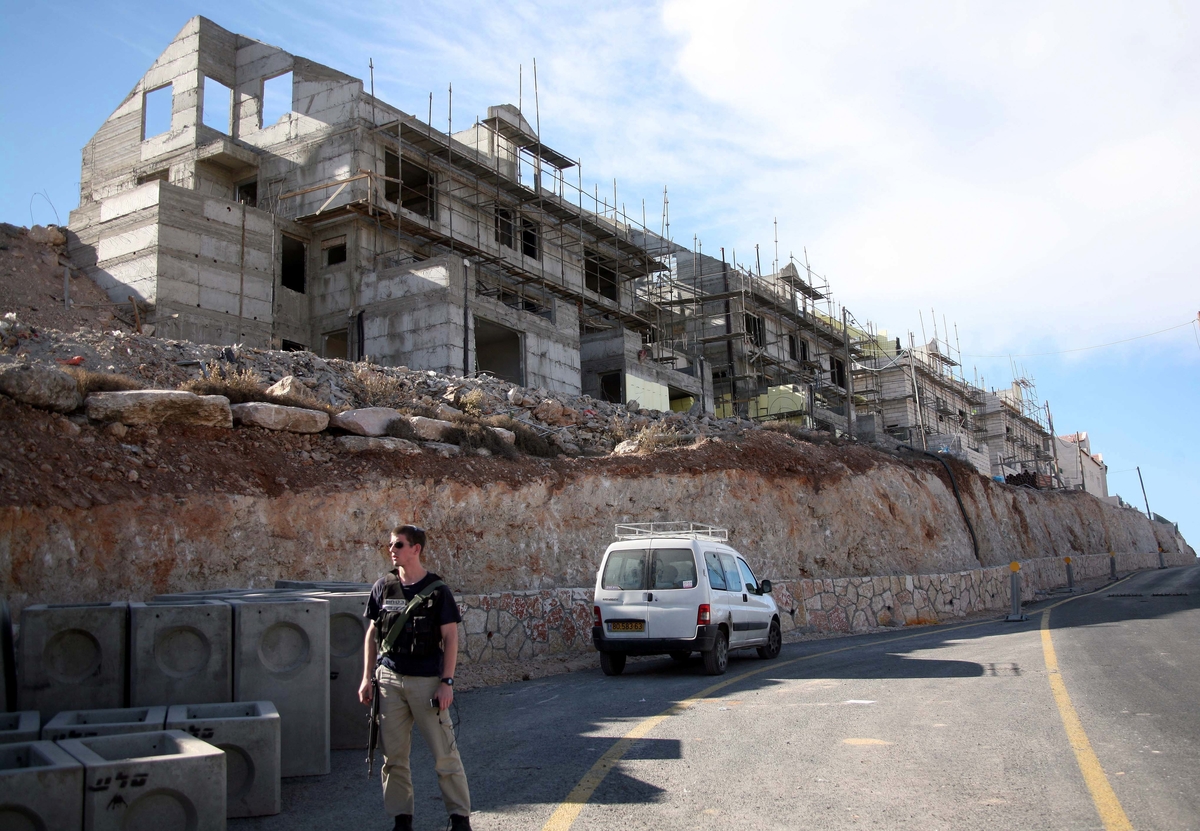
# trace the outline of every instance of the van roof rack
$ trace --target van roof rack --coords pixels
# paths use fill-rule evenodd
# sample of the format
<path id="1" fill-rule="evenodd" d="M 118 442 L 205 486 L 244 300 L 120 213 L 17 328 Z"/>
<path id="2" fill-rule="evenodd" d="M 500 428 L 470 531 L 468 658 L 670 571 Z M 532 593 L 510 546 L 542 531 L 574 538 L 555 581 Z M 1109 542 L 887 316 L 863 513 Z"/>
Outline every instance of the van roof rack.
<path id="1" fill-rule="evenodd" d="M 717 542 L 728 542 L 729 534 L 727 529 L 711 525 L 685 521 L 664 521 L 662 522 L 628 523 L 615 525 L 615 536 L 617 540 L 631 540 L 655 538 L 677 538 L 703 540 Z"/>

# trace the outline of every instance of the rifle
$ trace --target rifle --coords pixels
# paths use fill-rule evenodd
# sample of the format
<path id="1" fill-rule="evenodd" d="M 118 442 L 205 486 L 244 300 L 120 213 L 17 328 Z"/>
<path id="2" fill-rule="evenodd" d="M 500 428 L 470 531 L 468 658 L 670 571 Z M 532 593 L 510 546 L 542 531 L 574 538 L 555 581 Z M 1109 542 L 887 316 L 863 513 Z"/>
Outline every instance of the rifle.
<path id="1" fill-rule="evenodd" d="M 368 763 L 368 779 L 373 776 L 373 764 L 376 746 L 378 742 L 379 728 L 379 687 L 377 679 L 373 676 L 371 680 L 372 697 L 369 714 Z"/>

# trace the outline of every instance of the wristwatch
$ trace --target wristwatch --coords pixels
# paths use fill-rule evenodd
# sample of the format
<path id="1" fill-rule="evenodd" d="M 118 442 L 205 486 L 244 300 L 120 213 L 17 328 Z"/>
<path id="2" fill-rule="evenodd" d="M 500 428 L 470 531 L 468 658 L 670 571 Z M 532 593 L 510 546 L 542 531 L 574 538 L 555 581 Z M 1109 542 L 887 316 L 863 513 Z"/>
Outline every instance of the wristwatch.
<path id="1" fill-rule="evenodd" d="M 449 686 L 453 686 L 454 682 L 453 677 L 445 677 L 441 678 L 441 682 Z"/>

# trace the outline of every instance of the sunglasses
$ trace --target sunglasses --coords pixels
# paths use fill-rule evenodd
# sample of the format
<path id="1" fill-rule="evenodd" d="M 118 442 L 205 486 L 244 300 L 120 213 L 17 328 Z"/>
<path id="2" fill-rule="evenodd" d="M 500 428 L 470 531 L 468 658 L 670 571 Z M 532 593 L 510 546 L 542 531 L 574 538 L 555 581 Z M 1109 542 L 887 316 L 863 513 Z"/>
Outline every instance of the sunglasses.
<path id="1" fill-rule="evenodd" d="M 399 541 L 391 541 L 388 546 L 389 550 L 390 549 L 400 550 L 410 545 L 405 541 L 401 540 Z"/>

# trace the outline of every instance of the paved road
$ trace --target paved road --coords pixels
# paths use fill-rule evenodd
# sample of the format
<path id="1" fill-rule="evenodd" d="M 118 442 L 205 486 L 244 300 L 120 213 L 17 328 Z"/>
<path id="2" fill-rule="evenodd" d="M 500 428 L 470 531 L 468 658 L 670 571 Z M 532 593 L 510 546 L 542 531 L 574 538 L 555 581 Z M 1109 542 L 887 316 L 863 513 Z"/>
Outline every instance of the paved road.
<path id="1" fill-rule="evenodd" d="M 1027 609 L 1028 623 L 993 621 L 786 645 L 775 662 L 736 653 L 726 676 L 711 679 L 696 658 L 682 665 L 665 658 L 631 662 L 621 678 L 604 678 L 599 669 L 460 694 L 460 739 L 475 804 L 477 829 L 829 829 L 1200 829 L 1200 795 L 1194 785 L 1200 765 L 1200 721 L 1194 710 L 1200 664 L 1200 568 L 1144 572 L 1099 593 Z M 276 817 L 230 822 L 231 829 L 387 828 L 376 781 L 367 781 L 360 751 L 335 752 L 333 775 L 283 783 L 285 813 Z M 414 751 L 419 829 L 442 828 L 445 818 L 427 756 L 417 741 Z M 1044 608 L 1051 607 L 1048 631 L 1043 632 Z"/>

